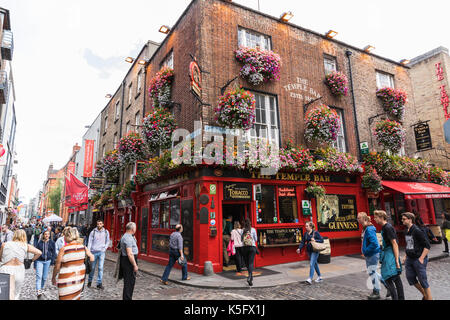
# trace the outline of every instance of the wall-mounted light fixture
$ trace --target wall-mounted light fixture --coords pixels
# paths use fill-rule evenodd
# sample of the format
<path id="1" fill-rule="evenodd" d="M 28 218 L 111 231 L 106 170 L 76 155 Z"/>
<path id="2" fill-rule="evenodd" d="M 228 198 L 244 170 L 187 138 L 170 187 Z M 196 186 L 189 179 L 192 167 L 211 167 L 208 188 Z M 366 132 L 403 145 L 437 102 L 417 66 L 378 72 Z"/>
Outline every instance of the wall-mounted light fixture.
<path id="1" fill-rule="evenodd" d="M 333 30 L 329 30 L 326 34 L 326 37 L 331 38 L 333 38 L 339 33 Z"/>
<path id="2" fill-rule="evenodd" d="M 170 27 L 166 26 L 167 25 L 162 25 L 159 30 L 159 32 L 166 34 L 168 34 L 170 31 L 171 30 Z"/>
<path id="3" fill-rule="evenodd" d="M 363 49 L 365 52 L 369 53 L 375 49 L 376 48 L 370 45 L 369 45 L 367 46 Z"/>
<path id="4" fill-rule="evenodd" d="M 406 65 L 410 63 L 410 60 L 408 59 L 403 59 L 399 62 L 403 65 Z"/>
<path id="5" fill-rule="evenodd" d="M 280 20 L 285 21 L 283 22 L 288 22 L 293 16 L 292 12 L 290 11 L 286 12 L 285 12 L 280 16 Z"/>
<path id="6" fill-rule="evenodd" d="M 134 58 L 130 57 L 128 57 L 124 60 L 129 63 L 133 63 L 134 62 Z"/>
<path id="7" fill-rule="evenodd" d="M 140 59 L 138 62 L 139 65 L 144 65 L 145 66 L 149 61 L 144 59 Z"/>
<path id="8" fill-rule="evenodd" d="M 106 94 L 105 98 L 109 98 L 108 99 L 112 98 L 112 95 L 110 94 Z"/>

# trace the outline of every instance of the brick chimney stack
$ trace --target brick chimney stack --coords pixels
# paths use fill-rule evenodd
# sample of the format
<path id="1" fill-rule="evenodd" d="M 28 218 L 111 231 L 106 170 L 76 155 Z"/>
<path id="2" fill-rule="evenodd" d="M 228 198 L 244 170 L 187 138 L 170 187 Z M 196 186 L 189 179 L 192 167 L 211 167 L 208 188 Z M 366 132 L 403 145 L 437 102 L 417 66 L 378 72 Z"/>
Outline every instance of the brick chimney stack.
<path id="1" fill-rule="evenodd" d="M 77 142 L 73 148 L 73 154 L 77 153 L 81 148 L 80 145 L 79 147 Z"/>

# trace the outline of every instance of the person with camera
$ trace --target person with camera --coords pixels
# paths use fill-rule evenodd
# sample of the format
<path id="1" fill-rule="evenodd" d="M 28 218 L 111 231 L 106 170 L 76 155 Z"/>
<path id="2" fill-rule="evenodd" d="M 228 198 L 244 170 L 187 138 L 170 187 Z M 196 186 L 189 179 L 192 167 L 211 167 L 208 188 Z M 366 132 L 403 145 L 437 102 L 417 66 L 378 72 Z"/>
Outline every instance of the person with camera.
<path id="1" fill-rule="evenodd" d="M 176 261 L 178 261 L 182 267 L 182 280 L 190 280 L 190 277 L 188 277 L 187 265 L 187 261 L 184 255 L 183 250 L 183 238 L 181 234 L 183 231 L 183 227 L 181 224 L 177 224 L 175 228 L 177 230 L 170 235 L 169 244 L 169 261 L 166 267 L 162 277 L 161 282 L 166 285 L 168 284 L 168 279 L 171 271 Z"/>

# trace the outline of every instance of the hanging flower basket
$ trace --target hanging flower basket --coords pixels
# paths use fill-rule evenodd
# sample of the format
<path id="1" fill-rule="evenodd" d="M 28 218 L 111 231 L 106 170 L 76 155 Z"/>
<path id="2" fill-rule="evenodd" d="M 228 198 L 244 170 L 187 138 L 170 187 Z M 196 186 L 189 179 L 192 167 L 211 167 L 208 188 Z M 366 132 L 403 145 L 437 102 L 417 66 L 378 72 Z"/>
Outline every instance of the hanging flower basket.
<path id="1" fill-rule="evenodd" d="M 363 177 L 362 178 L 362 188 L 367 189 L 368 192 L 375 193 L 377 194 L 379 192 L 384 189 L 383 188 L 381 182 L 381 178 L 377 173 L 377 172 L 374 168 L 370 167 L 369 167 L 367 171 Z"/>
<path id="2" fill-rule="evenodd" d="M 238 88 L 227 93 L 219 98 L 218 105 L 216 109 L 216 122 L 220 125 L 226 128 L 247 130 L 253 127 L 256 115 L 255 112 L 255 107 L 256 103 L 254 95 L 247 91 L 241 88 Z"/>
<path id="3" fill-rule="evenodd" d="M 168 67 L 163 67 L 162 70 L 157 73 L 151 80 L 149 86 L 149 93 L 153 108 L 154 107 L 167 107 L 171 99 L 171 89 L 174 76 L 174 70 Z"/>
<path id="4" fill-rule="evenodd" d="M 305 137 L 307 141 L 311 142 L 315 142 L 329 144 L 336 141 L 340 126 L 340 120 L 338 115 L 335 110 L 332 109 L 327 106 L 323 104 L 319 106 L 312 109 L 306 114 L 305 119 Z"/>
<path id="5" fill-rule="evenodd" d="M 145 158 L 144 143 L 140 135 L 136 133 L 132 132 L 120 140 L 119 147 L 119 158 L 121 162 L 125 165 L 129 165 L 133 163 L 138 160 L 142 160 Z"/>
<path id="6" fill-rule="evenodd" d="M 448 187 L 450 187 L 450 177 L 449 173 L 438 167 L 430 167 L 429 170 L 429 180 L 434 183 L 442 185 Z"/>
<path id="7" fill-rule="evenodd" d="M 330 89 L 332 93 L 333 94 L 340 97 L 342 96 L 346 96 L 348 92 L 348 80 L 345 74 L 344 74 L 340 72 L 335 72 L 335 71 L 328 74 L 325 79 L 325 83 Z"/>
<path id="8" fill-rule="evenodd" d="M 154 108 L 151 112 L 147 114 L 143 120 L 143 124 L 142 131 L 143 138 L 148 147 L 150 152 L 154 152 L 160 149 L 167 149 L 171 147 L 171 142 L 172 134 L 177 127 L 175 119 L 171 113 L 166 110 L 162 108 Z"/>
<path id="9" fill-rule="evenodd" d="M 396 119 L 402 121 L 404 114 L 404 108 L 407 101 L 407 95 L 403 90 L 390 88 L 389 86 L 384 88 L 380 89 L 376 92 L 377 97 L 382 100 L 383 107 L 386 112 L 390 115 Z"/>
<path id="10" fill-rule="evenodd" d="M 114 182 L 118 181 L 121 169 L 122 169 L 122 163 L 120 162 L 118 150 L 116 149 L 106 153 L 104 158 L 101 161 L 101 169 L 106 178 L 108 182 Z"/>
<path id="11" fill-rule="evenodd" d="M 388 120 L 382 120 L 377 123 L 374 129 L 374 134 L 376 138 L 379 145 L 395 154 L 399 152 L 404 144 L 406 132 L 405 131 L 399 122 Z"/>
<path id="12" fill-rule="evenodd" d="M 304 191 L 305 191 L 305 195 L 310 199 L 315 197 L 316 199 L 321 197 L 325 196 L 326 192 L 325 188 L 323 186 L 317 185 L 317 184 L 313 182 L 314 183 L 309 183 Z"/>
<path id="13" fill-rule="evenodd" d="M 240 71 L 241 77 L 246 78 L 251 83 L 256 86 L 264 82 L 279 80 L 280 76 L 281 63 L 281 59 L 279 55 L 269 50 L 263 50 L 256 48 L 240 47 L 235 53 L 236 59 L 240 62 L 244 64 Z"/>

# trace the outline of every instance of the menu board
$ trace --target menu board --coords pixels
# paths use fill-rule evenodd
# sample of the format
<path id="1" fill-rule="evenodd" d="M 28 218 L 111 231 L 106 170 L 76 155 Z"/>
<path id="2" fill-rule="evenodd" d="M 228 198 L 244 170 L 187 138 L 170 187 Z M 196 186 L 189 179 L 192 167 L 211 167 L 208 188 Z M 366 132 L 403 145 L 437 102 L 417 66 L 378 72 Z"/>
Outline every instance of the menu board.
<path id="1" fill-rule="evenodd" d="M 243 183 L 228 183 L 226 182 L 223 184 L 224 200 L 243 200 L 248 201 L 252 200 L 252 186 L 251 184 Z"/>
<path id="2" fill-rule="evenodd" d="M 300 243 L 302 238 L 302 228 L 292 228 L 290 229 L 268 229 L 258 230 L 258 242 L 260 246 L 269 245 L 276 245 L 293 244 Z"/>
<path id="3" fill-rule="evenodd" d="M 154 228 L 158 228 L 159 226 L 159 216 L 160 204 L 158 203 L 153 203 L 152 206 L 152 220 L 151 227 Z"/>
<path id="4" fill-rule="evenodd" d="M 297 203 L 296 192 L 295 187 L 279 187 L 278 190 L 279 203 L 280 223 L 298 223 Z"/>
<path id="5" fill-rule="evenodd" d="M 350 231 L 359 230 L 357 219 L 356 197 L 353 195 L 326 195 L 317 199 L 318 223 L 318 230 L 325 232 Z"/>
<path id="6" fill-rule="evenodd" d="M 152 250 L 167 253 L 169 253 L 169 243 L 170 235 L 157 234 L 153 234 L 152 237 Z"/>

